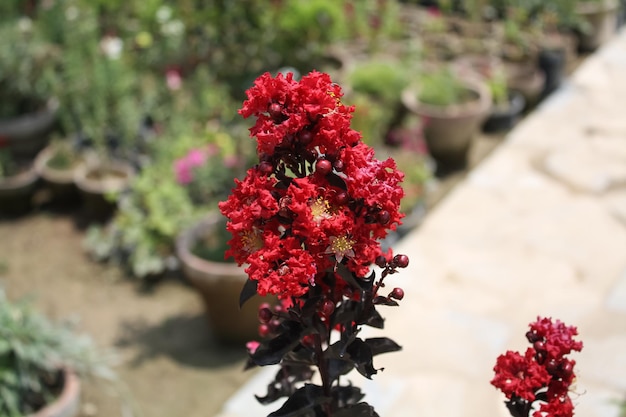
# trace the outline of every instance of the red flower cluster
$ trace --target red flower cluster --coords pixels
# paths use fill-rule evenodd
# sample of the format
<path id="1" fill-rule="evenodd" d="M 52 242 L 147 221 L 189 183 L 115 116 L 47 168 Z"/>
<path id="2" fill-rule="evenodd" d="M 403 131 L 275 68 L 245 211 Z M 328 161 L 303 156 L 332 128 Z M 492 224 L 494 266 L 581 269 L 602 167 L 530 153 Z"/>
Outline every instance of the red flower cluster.
<path id="1" fill-rule="evenodd" d="M 390 260 L 393 254 L 382 252 L 379 240 L 400 223 L 402 215 L 399 211 L 400 201 L 404 193 L 400 185 L 404 175 L 397 170 L 394 160 L 379 161 L 374 156 L 374 151 L 362 142 L 360 133 L 349 127 L 354 108 L 341 104 L 342 91 L 326 74 L 313 71 L 299 81 L 294 80 L 292 74 L 272 76 L 268 73 L 263 74 L 247 92 L 247 99 L 239 113 L 245 117 L 256 116 L 256 123 L 250 130 L 257 141 L 258 164 L 249 170 L 245 179 L 238 181 L 227 201 L 220 203 L 220 211 L 229 219 L 227 227 L 233 236 L 226 256 L 231 256 L 240 264 L 248 264 L 246 271 L 250 278 L 258 282 L 257 292 L 261 295 L 274 294 L 282 298 L 303 296 L 311 286 L 320 284 L 320 277 L 342 262 L 356 276 L 365 276 L 378 256 Z"/>
<path id="2" fill-rule="evenodd" d="M 507 351 L 504 355 L 500 355 L 494 368 L 495 376 L 491 383 L 506 395 L 508 408 L 515 417 L 528 416 L 535 401 L 540 401 L 539 409 L 533 413 L 533 417 L 571 417 L 573 413 L 573 405 L 568 394 L 569 388 L 575 378 L 574 369 L 575 361 L 564 357 L 572 351 L 582 351 L 583 343 L 572 338 L 578 334 L 576 327 L 566 325 L 559 320 L 553 321 L 549 318 L 539 318 L 536 322 L 530 324 L 530 329 L 526 334 L 528 341 L 532 344 L 523 355 L 517 352 Z"/>

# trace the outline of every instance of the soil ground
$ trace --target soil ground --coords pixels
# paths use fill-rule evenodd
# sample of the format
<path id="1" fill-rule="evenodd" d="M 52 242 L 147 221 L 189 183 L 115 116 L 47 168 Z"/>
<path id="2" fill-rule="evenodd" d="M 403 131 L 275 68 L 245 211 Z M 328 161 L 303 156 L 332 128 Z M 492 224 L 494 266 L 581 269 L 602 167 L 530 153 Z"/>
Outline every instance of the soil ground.
<path id="1" fill-rule="evenodd" d="M 56 320 L 77 320 L 77 329 L 89 333 L 98 345 L 115 352 L 119 364 L 115 367 L 121 383 L 113 384 L 84 380 L 81 416 L 116 416 L 171 417 L 175 416 L 202 417 L 215 415 L 225 400 L 253 374 L 242 371 L 245 358 L 245 348 L 220 346 L 212 337 L 201 303 L 196 294 L 185 282 L 177 278 L 168 278 L 151 287 L 126 278 L 119 269 L 95 263 L 86 257 L 82 248 L 83 233 L 75 224 L 75 216 L 71 213 L 57 213 L 41 211 L 20 219 L 0 222 L 0 283 L 10 300 L 31 298 L 36 308 Z"/>

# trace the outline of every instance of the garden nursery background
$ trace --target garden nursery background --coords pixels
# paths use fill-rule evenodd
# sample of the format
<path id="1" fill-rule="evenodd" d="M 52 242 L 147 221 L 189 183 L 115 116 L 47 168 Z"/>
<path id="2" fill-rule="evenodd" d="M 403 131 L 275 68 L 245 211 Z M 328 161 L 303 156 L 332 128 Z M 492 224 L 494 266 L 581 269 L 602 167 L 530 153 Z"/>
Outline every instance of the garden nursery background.
<path id="1" fill-rule="evenodd" d="M 58 396 L 71 377 L 54 367 L 63 357 L 77 372 L 82 393 L 69 406 L 77 416 L 214 416 L 258 371 L 244 371 L 247 341 L 259 338 L 258 299 L 239 309 L 239 293 L 246 279 L 243 269 L 222 259 L 228 237 L 216 206 L 257 161 L 256 144 L 250 137 L 251 122 L 238 115 L 247 90 L 262 73 L 293 73 L 296 80 L 314 70 L 327 73 L 344 91 L 343 103 L 355 106 L 352 125 L 381 160 L 391 156 L 404 174 L 403 224 L 384 240 L 386 248 L 401 245 L 467 176 L 508 139 L 509 132 L 565 87 L 574 72 L 617 36 L 626 15 L 625 3 L 615 0 L 406 0 L 168 0 L 3 0 L 0 4 L 0 416 L 29 416 Z"/>

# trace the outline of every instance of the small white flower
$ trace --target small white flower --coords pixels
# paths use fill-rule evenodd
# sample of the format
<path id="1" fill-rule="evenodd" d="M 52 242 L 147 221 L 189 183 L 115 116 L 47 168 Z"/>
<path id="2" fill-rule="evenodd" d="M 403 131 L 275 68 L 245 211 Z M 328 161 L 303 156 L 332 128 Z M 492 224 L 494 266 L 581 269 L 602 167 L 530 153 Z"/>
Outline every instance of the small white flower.
<path id="1" fill-rule="evenodd" d="M 68 21 L 72 21 L 76 20 L 79 16 L 79 12 L 78 8 L 74 6 L 71 6 L 67 8 L 65 12 L 65 16 Z"/>
<path id="2" fill-rule="evenodd" d="M 170 20 L 170 19 L 172 15 L 172 9 L 169 7 L 164 5 L 160 7 L 159 8 L 156 13 L 156 18 L 158 22 L 162 24 Z"/>
<path id="3" fill-rule="evenodd" d="M 32 28 L 32 20 L 27 17 L 23 17 L 18 20 L 18 27 L 19 31 L 23 33 L 30 32 Z"/>
<path id="4" fill-rule="evenodd" d="M 161 27 L 161 31 L 163 35 L 170 36 L 176 36 L 181 35 L 184 31 L 185 27 L 182 21 L 178 20 L 173 20 L 163 24 Z"/>
<path id="5" fill-rule="evenodd" d="M 100 47 L 105 56 L 106 56 L 110 59 L 116 60 L 120 58 L 123 48 L 123 42 L 121 38 L 112 36 L 105 36 L 100 43 Z"/>

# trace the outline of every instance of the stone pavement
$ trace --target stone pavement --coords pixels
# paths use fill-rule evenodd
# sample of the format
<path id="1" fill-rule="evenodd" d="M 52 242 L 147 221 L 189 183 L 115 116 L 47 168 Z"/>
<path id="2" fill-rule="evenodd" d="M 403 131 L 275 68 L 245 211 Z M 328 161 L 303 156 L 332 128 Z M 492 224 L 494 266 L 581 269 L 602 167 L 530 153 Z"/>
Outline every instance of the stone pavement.
<path id="1" fill-rule="evenodd" d="M 399 308 L 380 309 L 386 320 L 386 330 L 370 334 L 388 336 L 404 346 L 402 351 L 377 357 L 374 366 L 386 368 L 369 382 L 355 374 L 352 380 L 364 389 L 366 397 L 382 417 L 508 417 L 503 395 L 489 384 L 496 357 L 507 350 L 525 350 L 527 325 L 539 315 L 556 318 L 578 327 L 584 350 L 570 356 L 577 361 L 577 383 L 573 397 L 578 417 L 615 417 L 619 414 L 618 402 L 626 399 L 626 32 L 622 32 L 615 40 L 586 60 L 565 85 L 513 130 L 502 144 L 428 215 L 424 223 L 395 246 L 396 252 L 410 255 L 410 266 L 388 283 L 405 289 L 406 295 Z M 262 394 L 276 370 L 267 368 L 258 374 L 225 404 L 221 417 L 265 416 L 279 405 L 258 406 L 252 394 Z"/>

